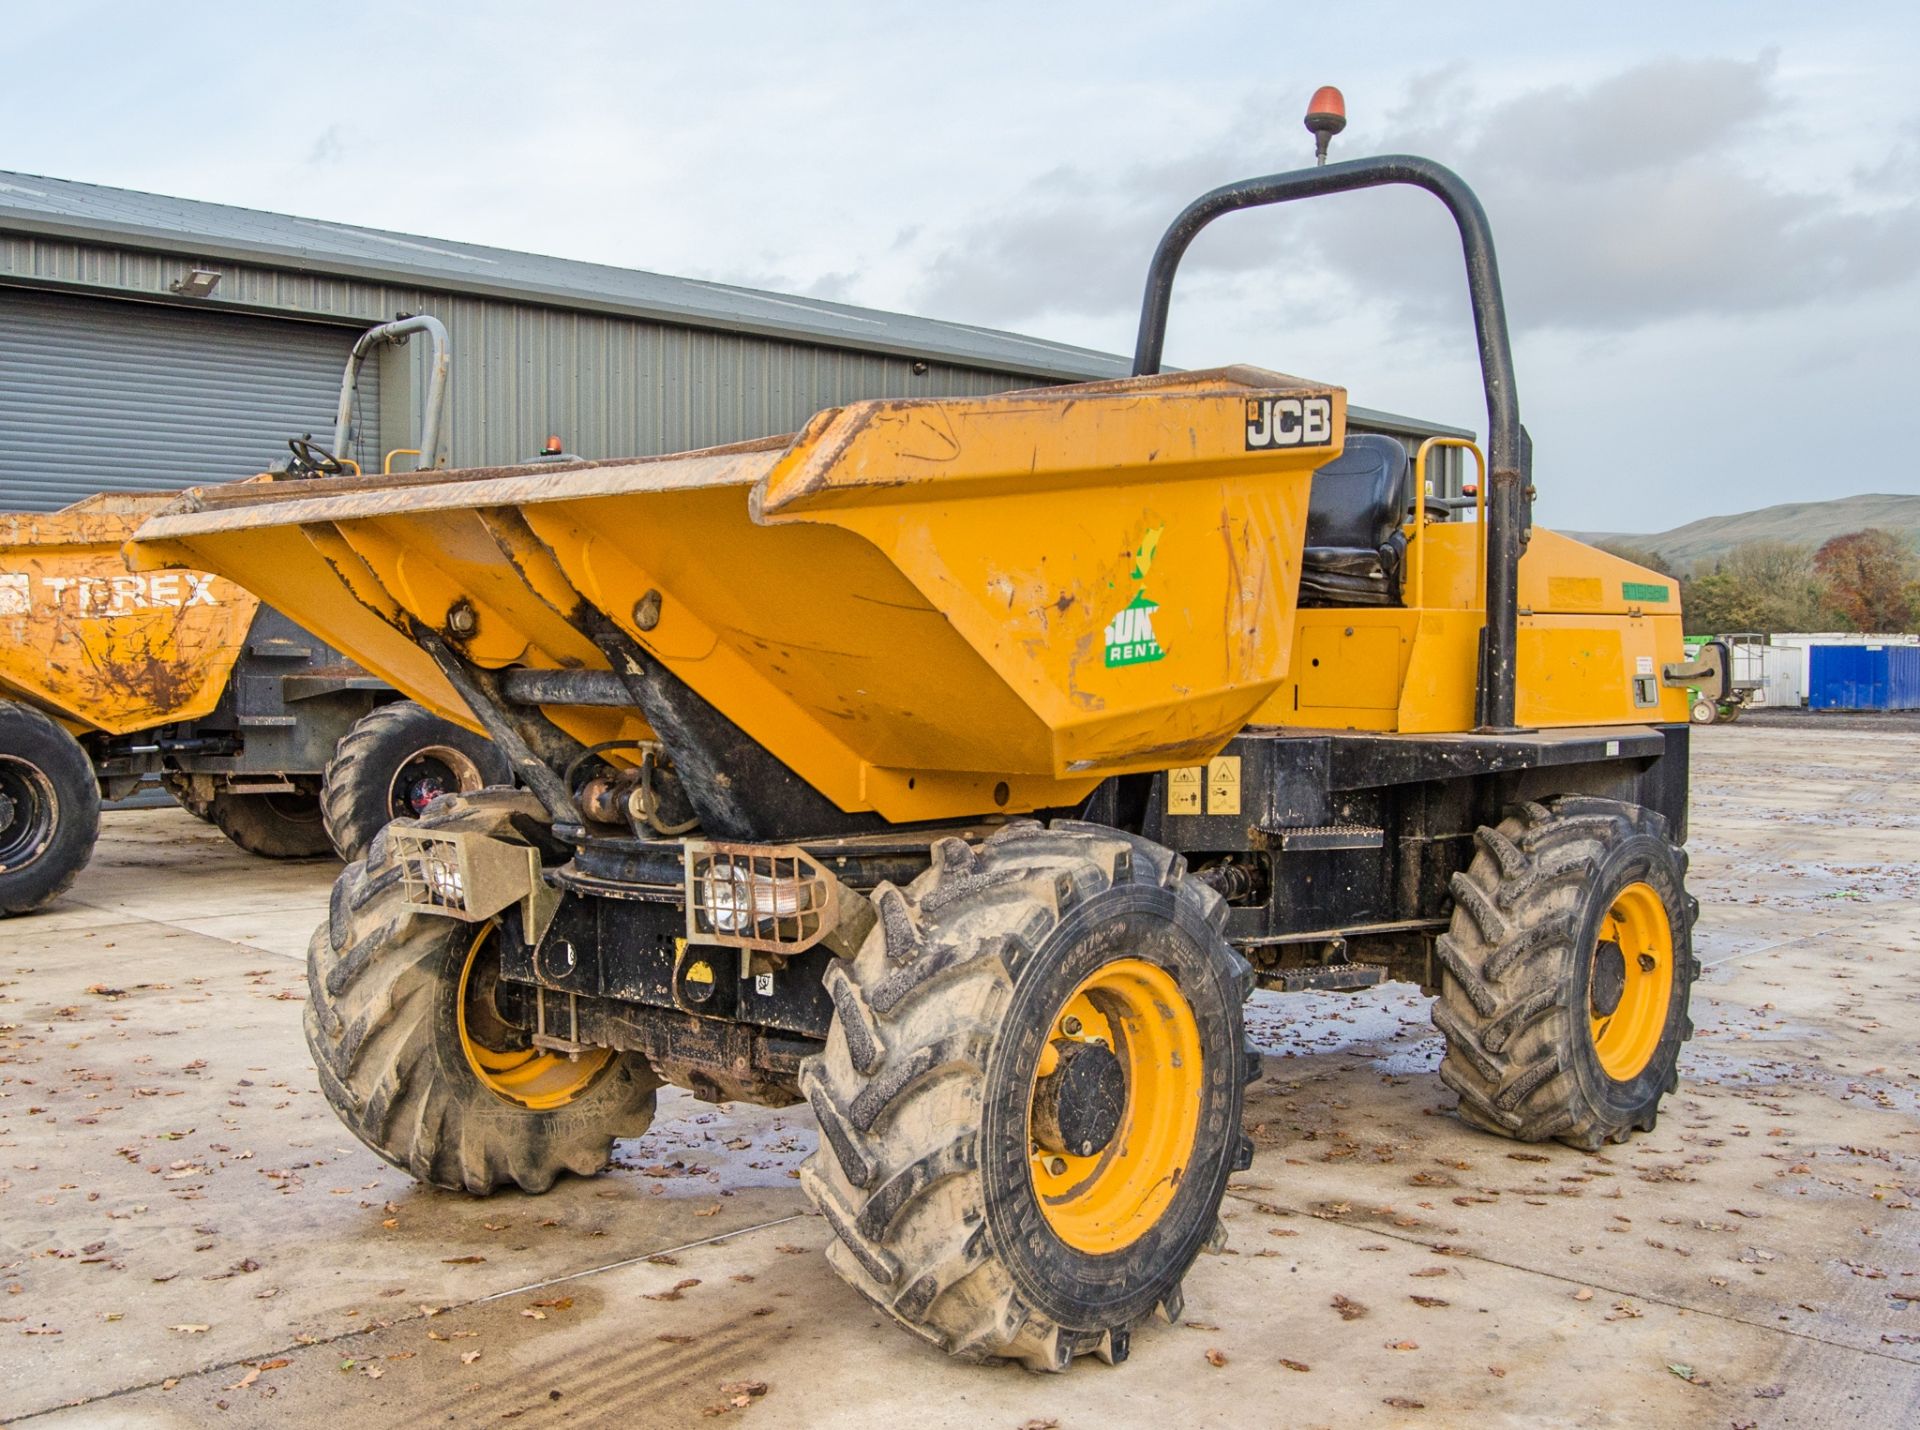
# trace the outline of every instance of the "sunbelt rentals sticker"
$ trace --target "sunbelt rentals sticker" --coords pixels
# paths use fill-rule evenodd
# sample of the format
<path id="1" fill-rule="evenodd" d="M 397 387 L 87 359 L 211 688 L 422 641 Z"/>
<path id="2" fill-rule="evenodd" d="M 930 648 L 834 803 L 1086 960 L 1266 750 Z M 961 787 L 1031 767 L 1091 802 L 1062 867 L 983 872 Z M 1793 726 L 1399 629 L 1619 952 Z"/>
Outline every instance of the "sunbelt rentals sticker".
<path id="1" fill-rule="evenodd" d="M 1154 613 L 1160 608 L 1146 593 L 1145 582 L 1152 565 L 1162 531 L 1157 525 L 1145 532 L 1138 544 L 1130 575 L 1136 585 L 1132 600 L 1113 617 L 1105 628 L 1104 664 L 1109 668 L 1137 665 L 1162 660 L 1165 653 L 1160 644 L 1154 626 Z"/>

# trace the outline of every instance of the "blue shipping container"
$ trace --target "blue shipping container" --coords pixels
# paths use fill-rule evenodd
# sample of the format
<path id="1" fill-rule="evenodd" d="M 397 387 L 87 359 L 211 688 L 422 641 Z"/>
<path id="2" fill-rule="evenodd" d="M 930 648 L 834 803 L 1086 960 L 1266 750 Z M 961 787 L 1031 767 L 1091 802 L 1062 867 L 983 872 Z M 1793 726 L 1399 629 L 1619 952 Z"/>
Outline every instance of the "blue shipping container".
<path id="1" fill-rule="evenodd" d="M 1882 645 L 1848 646 L 1810 646 L 1807 702 L 1810 709 L 1866 711 L 1920 710 L 1920 645 Z"/>

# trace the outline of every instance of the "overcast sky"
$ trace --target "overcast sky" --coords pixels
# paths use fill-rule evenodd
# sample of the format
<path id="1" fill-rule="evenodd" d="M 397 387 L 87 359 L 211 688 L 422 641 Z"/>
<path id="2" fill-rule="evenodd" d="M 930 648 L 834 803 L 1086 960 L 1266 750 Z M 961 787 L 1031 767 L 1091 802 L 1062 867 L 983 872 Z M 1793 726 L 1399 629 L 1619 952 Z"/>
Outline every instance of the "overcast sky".
<path id="1" fill-rule="evenodd" d="M 1659 530 L 1702 515 L 1866 491 L 1920 492 L 1915 439 L 1920 393 L 1920 7 L 1913 4 L 1165 4 L 530 4 L 68 4 L 9 8 L 0 37 L 0 167 L 814 295 L 1130 352 L 1144 267 L 1161 228 L 1185 201 L 1214 184 L 1311 162 L 1300 112 L 1317 84 L 1340 84 L 1352 118 L 1336 157 L 1411 149 L 1455 166 L 1479 191 L 1493 220 L 1514 330 L 1523 416 L 1534 437 L 1541 520 L 1577 529 Z M 1485 429 L 1457 248 L 1442 209 L 1424 194 L 1379 192 L 1226 219 L 1196 243 L 1176 295 L 1167 361 L 1192 367 L 1243 360 L 1346 385 L 1356 402 Z"/>

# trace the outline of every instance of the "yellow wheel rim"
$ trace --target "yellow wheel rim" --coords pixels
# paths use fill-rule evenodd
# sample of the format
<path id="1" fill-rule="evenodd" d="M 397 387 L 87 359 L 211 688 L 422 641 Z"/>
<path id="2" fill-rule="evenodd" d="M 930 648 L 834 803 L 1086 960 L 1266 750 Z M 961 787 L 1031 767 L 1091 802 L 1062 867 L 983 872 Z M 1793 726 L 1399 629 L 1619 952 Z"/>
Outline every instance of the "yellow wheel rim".
<path id="1" fill-rule="evenodd" d="M 1077 1156 L 1030 1141 L 1030 1172 L 1039 1204 L 1050 1227 L 1068 1246 L 1090 1254 L 1112 1253 L 1131 1245 L 1156 1223 L 1172 1200 L 1189 1165 L 1199 1123 L 1204 1087 L 1201 1039 L 1195 1016 L 1171 975 L 1154 964 L 1130 958 L 1104 965 L 1080 984 L 1056 1014 L 1036 1069 L 1029 1101 L 1029 1119 L 1043 1080 L 1058 1069 L 1064 1042 L 1101 1043 L 1117 1057 L 1125 1079 L 1125 1106 L 1117 1129 L 1103 1148 L 1088 1156 Z"/>
<path id="2" fill-rule="evenodd" d="M 574 1056 L 550 1051 L 525 1043 L 525 1035 L 501 1020 L 492 1005 L 493 973 L 481 955 L 496 929 L 492 923 L 481 926 L 467 952 L 457 990 L 457 1025 L 463 1053 L 476 1078 L 495 1095 L 535 1112 L 563 1107 L 584 1093 L 613 1059 L 612 1050 L 597 1049 Z"/>
<path id="3" fill-rule="evenodd" d="M 1671 1002 L 1675 953 L 1671 926 L 1660 894 L 1645 882 L 1635 882 L 1620 890 L 1602 921 L 1593 952 L 1590 974 L 1590 1033 L 1601 1067 L 1614 1081 L 1630 1081 L 1647 1067 L 1661 1043 Z M 1618 998 L 1611 1008 L 1607 1007 L 1615 980 L 1619 985 Z"/>

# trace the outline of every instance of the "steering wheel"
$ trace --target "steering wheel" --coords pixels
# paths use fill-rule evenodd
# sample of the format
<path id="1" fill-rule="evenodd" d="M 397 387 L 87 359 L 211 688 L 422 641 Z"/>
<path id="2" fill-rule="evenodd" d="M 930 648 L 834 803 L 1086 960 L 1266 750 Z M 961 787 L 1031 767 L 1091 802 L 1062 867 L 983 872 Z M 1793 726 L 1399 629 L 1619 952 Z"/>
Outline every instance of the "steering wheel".
<path id="1" fill-rule="evenodd" d="M 314 443 L 309 436 L 289 439 L 288 445 L 297 465 L 321 475 L 340 475 L 348 473 L 351 469 L 346 462 Z"/>

